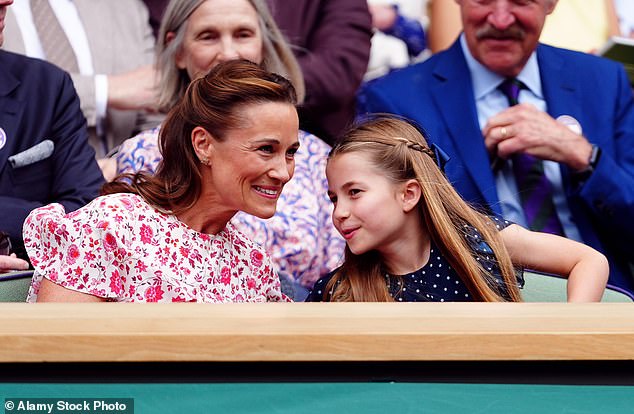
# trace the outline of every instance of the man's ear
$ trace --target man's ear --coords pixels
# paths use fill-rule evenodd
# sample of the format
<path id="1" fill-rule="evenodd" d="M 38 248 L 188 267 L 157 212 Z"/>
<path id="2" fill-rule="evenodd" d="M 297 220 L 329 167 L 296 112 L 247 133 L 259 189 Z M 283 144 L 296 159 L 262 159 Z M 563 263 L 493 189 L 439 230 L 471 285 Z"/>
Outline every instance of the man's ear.
<path id="1" fill-rule="evenodd" d="M 191 136 L 191 140 L 193 148 L 195 152 L 201 163 L 207 165 L 211 165 L 211 160 L 215 151 L 214 144 L 215 140 L 207 130 L 202 127 L 198 126 L 192 130 Z"/>
<path id="2" fill-rule="evenodd" d="M 403 186 L 401 195 L 402 197 L 402 203 L 403 211 L 407 213 L 417 207 L 418 204 L 422 195 L 422 190 L 418 181 L 414 179 L 409 179 Z"/>

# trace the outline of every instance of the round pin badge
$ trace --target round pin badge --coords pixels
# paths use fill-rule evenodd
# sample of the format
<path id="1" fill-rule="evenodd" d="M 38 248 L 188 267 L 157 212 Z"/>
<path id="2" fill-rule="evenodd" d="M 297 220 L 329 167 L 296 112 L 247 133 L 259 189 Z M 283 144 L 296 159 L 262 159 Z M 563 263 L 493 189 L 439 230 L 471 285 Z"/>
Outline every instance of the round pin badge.
<path id="1" fill-rule="evenodd" d="M 6 134 L 3 128 L 0 128 L 0 149 L 1 149 L 5 146 L 7 137 L 6 138 Z"/>
<path id="2" fill-rule="evenodd" d="M 582 133 L 582 128 L 580 124 L 574 117 L 567 115 L 560 115 L 556 120 L 560 123 L 567 126 L 569 129 L 579 135 L 583 134 Z"/>

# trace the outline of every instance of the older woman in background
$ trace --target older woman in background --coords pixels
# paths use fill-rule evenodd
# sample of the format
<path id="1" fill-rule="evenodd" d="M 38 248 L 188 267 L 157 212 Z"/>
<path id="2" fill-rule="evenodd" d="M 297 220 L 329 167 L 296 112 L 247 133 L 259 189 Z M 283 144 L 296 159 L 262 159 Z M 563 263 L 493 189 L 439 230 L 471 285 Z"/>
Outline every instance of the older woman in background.
<path id="1" fill-rule="evenodd" d="M 263 0 L 179 0 L 170 2 L 163 17 L 157 48 L 158 67 L 162 75 L 160 86 L 160 105 L 167 110 L 180 98 L 190 82 L 221 62 L 241 58 L 257 63 L 267 70 L 288 77 L 296 88 L 300 102 L 304 95 L 304 86 L 299 65 L 272 18 Z M 263 246 L 270 253 L 277 268 L 282 274 L 289 275 L 303 287 L 310 288 L 315 281 L 338 265 L 343 255 L 344 241 L 336 231 L 330 219 L 332 207 L 327 197 L 327 184 L 325 176 L 325 164 L 330 147 L 320 139 L 303 131 L 299 131 L 300 148 L 296 155 L 296 169 L 294 178 L 286 187 L 280 198 L 275 216 L 267 221 L 240 212 L 231 221 L 241 231 Z M 141 133 L 123 144 L 117 157 L 117 172 L 154 171 L 161 158 L 157 144 L 158 128 Z"/>
<path id="2" fill-rule="evenodd" d="M 35 270 L 28 301 L 103 301 L 136 302 L 194 301 L 205 302 L 279 301 L 288 299 L 280 292 L 280 283 L 269 257 L 264 250 L 228 223 L 239 210 L 265 219 L 272 216 L 283 187 L 293 175 L 295 153 L 300 144 L 297 139 L 298 123 L 295 92 L 289 81 L 250 62 L 240 60 L 223 63 L 190 84 L 183 98 L 169 113 L 160 134 L 160 143 L 165 155 L 154 176 L 143 172 L 125 175 L 104 187 L 105 194 L 74 213 L 66 214 L 62 205 L 53 204 L 34 210 L 26 219 L 24 231 L 25 246 Z"/>

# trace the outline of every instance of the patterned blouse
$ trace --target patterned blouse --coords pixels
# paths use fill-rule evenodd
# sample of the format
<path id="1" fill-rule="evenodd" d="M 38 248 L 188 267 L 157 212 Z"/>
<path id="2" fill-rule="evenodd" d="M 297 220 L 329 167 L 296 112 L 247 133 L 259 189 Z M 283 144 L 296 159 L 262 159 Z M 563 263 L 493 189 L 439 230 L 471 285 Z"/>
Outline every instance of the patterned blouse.
<path id="1" fill-rule="evenodd" d="M 148 204 L 138 195 L 123 193 L 99 197 L 81 209 L 67 214 L 61 204 L 53 204 L 33 210 L 25 221 L 24 232 L 25 245 L 35 271 L 27 301 L 35 303 L 43 276 L 64 288 L 119 302 L 246 302 L 289 301 L 281 292 L 279 279 L 275 273 L 269 256 L 258 246 L 229 224 L 216 235 L 198 233 L 172 215 L 163 213 Z"/>
<path id="2" fill-rule="evenodd" d="M 327 182 L 325 174 L 326 160 L 331 147 L 315 136 L 300 130 L 299 137 L 300 147 L 295 156 L 295 172 L 293 178 L 286 185 L 278 201 L 276 213 L 272 218 L 265 220 L 240 212 L 231 220 L 233 225 L 252 240 L 262 245 L 271 256 L 277 271 L 289 274 L 304 287 L 311 288 L 316 280 L 325 275 L 338 266 L 342 261 L 345 242 L 334 227 L 331 220 L 332 204 L 327 196 Z M 159 127 L 146 131 L 122 143 L 117 156 L 117 174 L 143 171 L 154 173 L 162 157 L 158 147 Z"/>

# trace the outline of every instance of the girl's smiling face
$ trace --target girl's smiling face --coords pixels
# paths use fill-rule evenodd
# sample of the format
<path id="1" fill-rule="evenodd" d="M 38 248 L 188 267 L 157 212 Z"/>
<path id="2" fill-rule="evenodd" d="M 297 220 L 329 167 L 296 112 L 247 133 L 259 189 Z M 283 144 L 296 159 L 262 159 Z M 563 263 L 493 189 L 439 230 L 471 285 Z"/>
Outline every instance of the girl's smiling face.
<path id="1" fill-rule="evenodd" d="M 349 248 L 353 253 L 359 255 L 374 249 L 380 253 L 393 250 L 400 241 L 405 228 L 409 222 L 403 195 L 404 184 L 393 183 L 372 164 L 368 156 L 360 152 L 350 152 L 337 155 L 329 160 L 326 171 L 329 185 L 329 196 L 334 205 L 332 217 L 335 227 L 346 240 Z"/>

